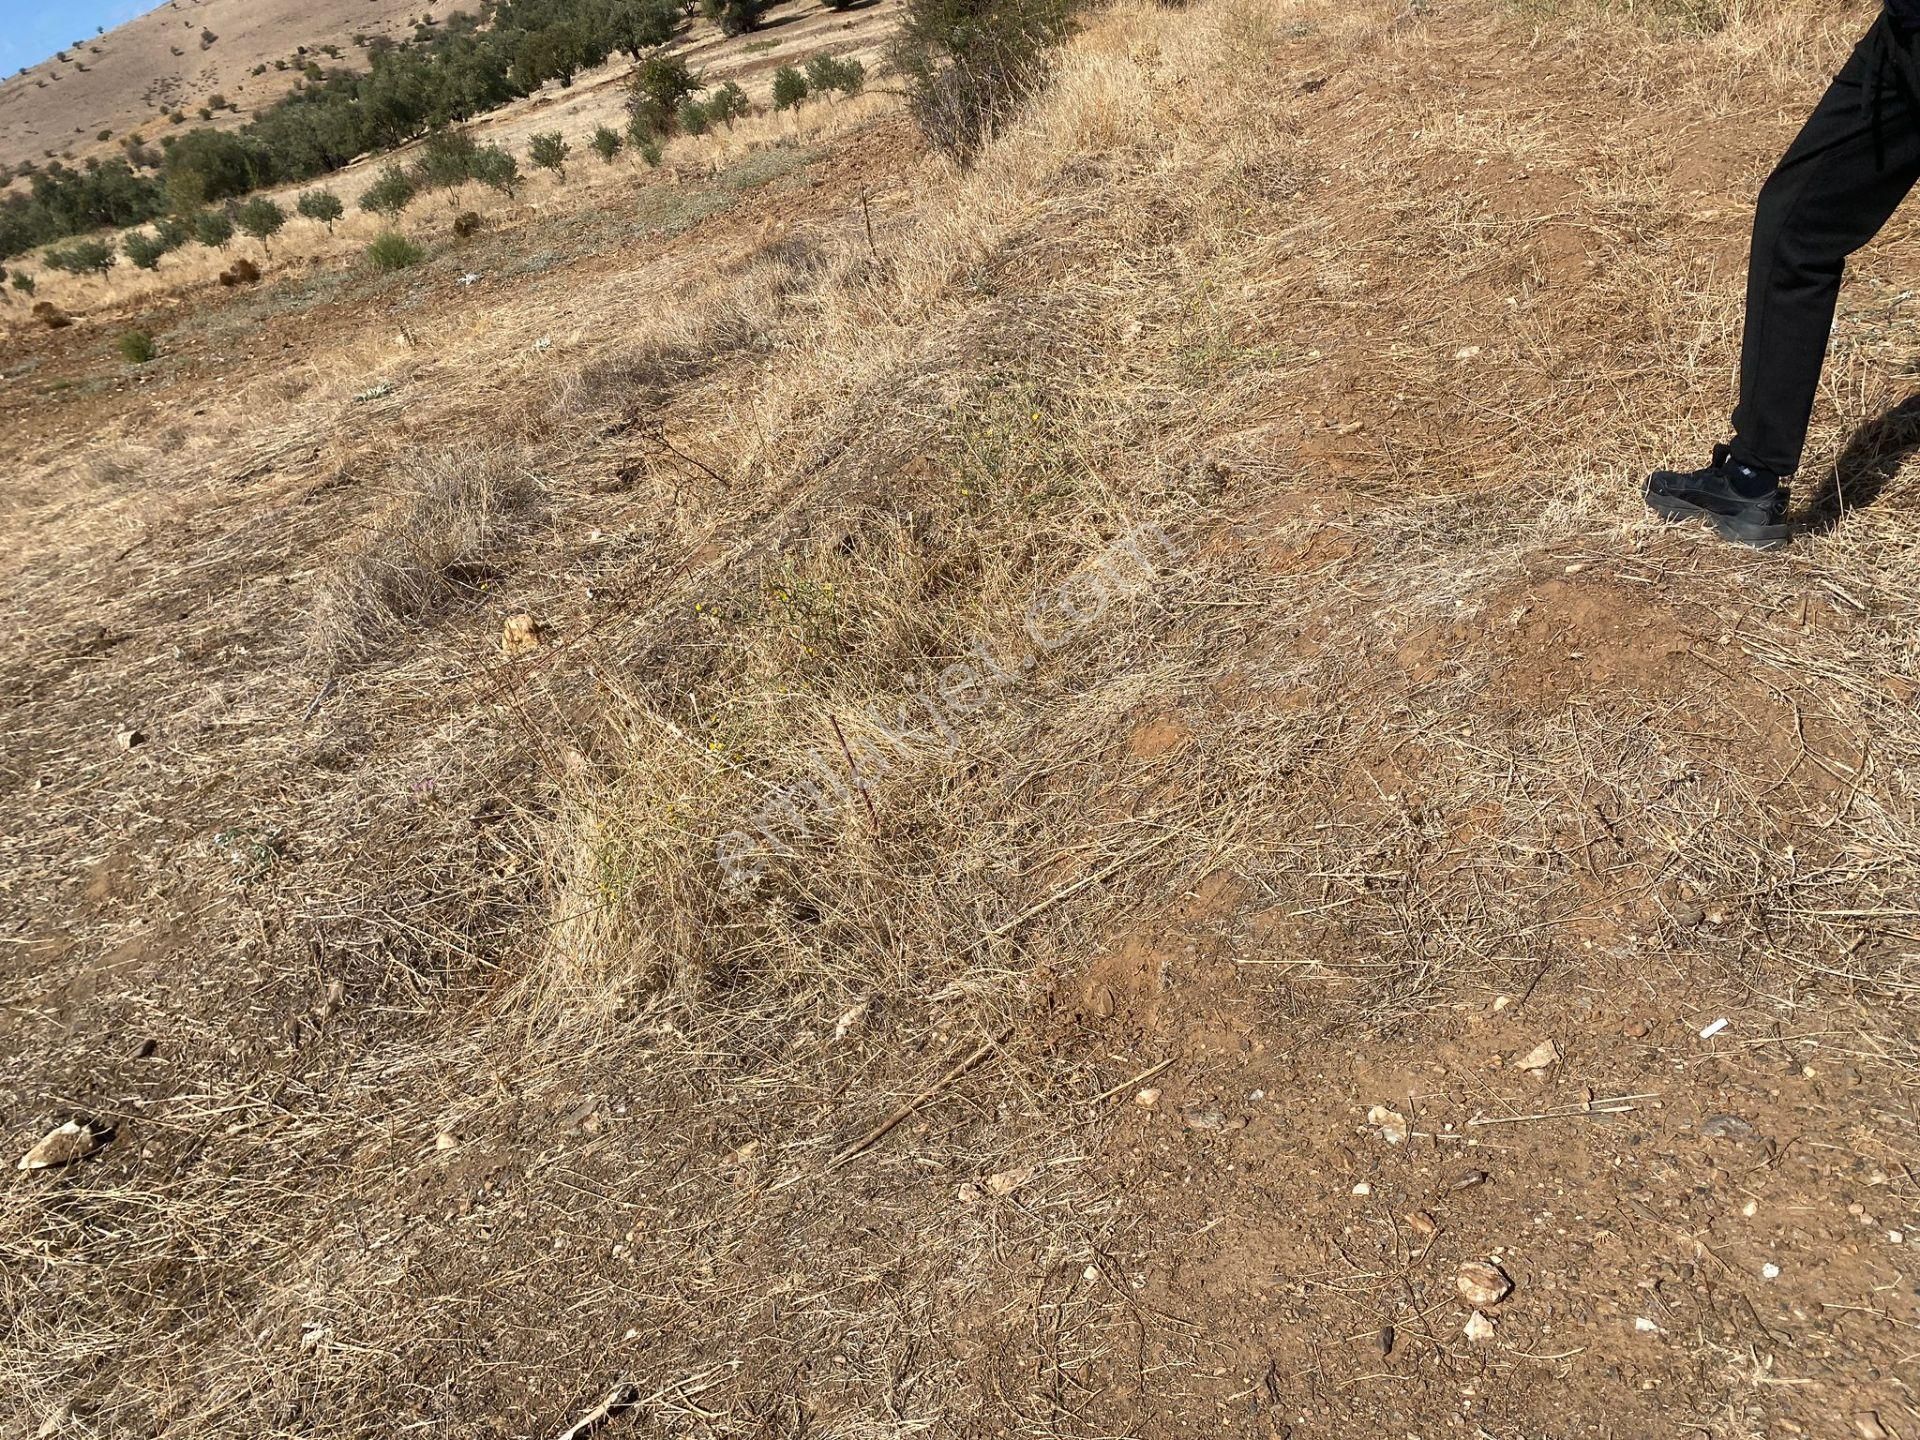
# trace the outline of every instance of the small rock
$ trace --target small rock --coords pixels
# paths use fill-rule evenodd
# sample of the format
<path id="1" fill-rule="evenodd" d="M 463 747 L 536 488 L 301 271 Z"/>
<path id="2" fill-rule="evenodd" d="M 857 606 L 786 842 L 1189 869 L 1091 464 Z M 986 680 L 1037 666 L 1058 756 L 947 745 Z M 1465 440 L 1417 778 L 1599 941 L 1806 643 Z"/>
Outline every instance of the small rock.
<path id="1" fill-rule="evenodd" d="M 1395 1328 L 1391 1325 L 1382 1326 L 1376 1338 L 1382 1357 L 1391 1357 L 1397 1337 Z"/>
<path id="2" fill-rule="evenodd" d="M 1367 1113 L 1367 1123 L 1377 1129 L 1385 1142 L 1390 1145 L 1401 1145 L 1409 1138 L 1410 1126 L 1405 1116 L 1394 1110 L 1382 1105 L 1374 1105 Z"/>
<path id="3" fill-rule="evenodd" d="M 1458 1192 L 1485 1183 L 1488 1178 L 1486 1172 L 1478 1170 L 1469 1170 L 1462 1173 L 1449 1183 L 1448 1190 Z"/>
<path id="4" fill-rule="evenodd" d="M 1889 1243 L 1897 1245 L 1904 1244 L 1905 1236 L 1903 1231 L 1896 1229 L 1892 1229 L 1887 1232 L 1887 1238 Z"/>
<path id="5" fill-rule="evenodd" d="M 105 1143 L 105 1134 L 79 1122 L 69 1120 L 47 1134 L 19 1160 L 16 1167 L 24 1172 L 64 1166 L 92 1154 Z"/>
<path id="6" fill-rule="evenodd" d="M 438 1151 L 443 1152 L 452 1150 L 458 1147 L 459 1142 L 456 1136 L 449 1132 L 442 1132 L 435 1137 L 434 1148 Z"/>
<path id="7" fill-rule="evenodd" d="M 1493 1320 L 1475 1310 L 1465 1323 L 1462 1332 L 1468 1340 L 1477 1343 L 1483 1343 L 1493 1338 L 1496 1326 Z"/>
<path id="8" fill-rule="evenodd" d="M 146 734 L 137 728 L 129 728 L 116 732 L 116 743 L 121 750 L 129 751 L 144 743 L 147 738 Z"/>
<path id="9" fill-rule="evenodd" d="M 1661 1328 L 1656 1322 L 1643 1316 L 1635 1318 L 1634 1327 L 1637 1332 L 1644 1333 L 1658 1333 Z"/>
<path id="10" fill-rule="evenodd" d="M 1760 1272 L 1763 1278 L 1771 1280 L 1779 1277 L 1781 1273 L 1781 1268 L 1777 1263 L 1767 1262 L 1762 1265 Z"/>
<path id="11" fill-rule="evenodd" d="M 1364 1197 L 1372 1195 L 1372 1186 L 1367 1181 L 1361 1181 L 1353 1186 L 1351 1193 L 1355 1196 Z"/>
<path id="12" fill-rule="evenodd" d="M 1003 1197 L 1011 1195 L 1034 1179 L 1039 1171 L 1037 1166 L 1027 1165 L 996 1173 L 989 1177 L 986 1183 L 987 1190 L 994 1195 Z"/>
<path id="13" fill-rule="evenodd" d="M 1134 1105 L 1144 1109 L 1151 1109 L 1156 1107 L 1163 1092 L 1159 1087 L 1145 1087 L 1138 1092 L 1134 1098 Z"/>
<path id="14" fill-rule="evenodd" d="M 1715 1114 L 1707 1117 L 1700 1126 L 1700 1133 L 1706 1138 L 1728 1140 L 1743 1144 L 1759 1139 L 1758 1132 L 1752 1124 L 1740 1117 L 1729 1114 Z"/>
<path id="15" fill-rule="evenodd" d="M 1538 1071 L 1546 1069 L 1558 1062 L 1561 1057 L 1559 1049 L 1555 1041 L 1550 1038 L 1542 1041 L 1523 1057 L 1514 1062 L 1516 1068 L 1523 1071 Z"/>
<path id="16" fill-rule="evenodd" d="M 1623 1032 L 1627 1037 L 1637 1039 L 1645 1038 L 1650 1032 L 1651 1026 L 1647 1019 L 1641 1018 L 1626 1023 L 1623 1027 Z"/>
<path id="17" fill-rule="evenodd" d="M 1410 1228 L 1424 1238 L 1429 1238 L 1437 1233 L 1437 1225 L 1431 1216 L 1422 1210 L 1408 1214 L 1405 1218 Z"/>
<path id="18" fill-rule="evenodd" d="M 1497 1305 L 1509 1296 L 1513 1289 L 1513 1282 L 1499 1266 L 1484 1261 L 1472 1261 L 1461 1265 L 1456 1275 L 1455 1286 L 1460 1297 L 1477 1310 Z"/>
<path id="19" fill-rule="evenodd" d="M 833 1037 L 835 1041 L 844 1040 L 851 1031 L 863 1024 L 870 1010 L 871 1001 L 862 1001 L 843 1012 L 836 1020 Z"/>
<path id="20" fill-rule="evenodd" d="M 1882 1424 L 1876 1411 L 1860 1411 L 1854 1413 L 1851 1418 L 1853 1427 L 1862 1440 L 1891 1440 L 1890 1434 Z"/>
<path id="21" fill-rule="evenodd" d="M 502 653 L 507 658 L 511 659 L 534 653 L 542 647 L 542 633 L 540 625 L 530 614 L 522 613 L 507 617 L 503 625 L 501 644 Z"/>
<path id="22" fill-rule="evenodd" d="M 1183 1121 L 1188 1128 L 1196 1130 L 1215 1131 L 1225 1128 L 1227 1122 L 1224 1113 L 1215 1107 L 1195 1107 L 1184 1111 L 1182 1117 Z"/>

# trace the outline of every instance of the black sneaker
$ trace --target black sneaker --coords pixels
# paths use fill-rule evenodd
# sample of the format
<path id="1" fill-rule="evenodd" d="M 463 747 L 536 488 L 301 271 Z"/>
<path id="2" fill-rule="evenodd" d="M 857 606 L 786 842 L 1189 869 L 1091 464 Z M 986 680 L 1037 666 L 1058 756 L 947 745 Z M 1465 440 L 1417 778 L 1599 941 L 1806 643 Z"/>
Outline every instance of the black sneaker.
<path id="1" fill-rule="evenodd" d="M 1777 549 L 1790 543 L 1793 529 L 1784 522 L 1790 491 L 1775 478 L 1733 459 L 1727 446 L 1716 446 L 1711 465 L 1695 472 L 1655 472 L 1647 481 L 1644 494 L 1647 505 L 1657 514 L 1671 521 L 1703 519 L 1723 538 L 1760 549 Z M 1746 493 L 1763 481 L 1772 481 L 1772 487 L 1757 495 Z"/>

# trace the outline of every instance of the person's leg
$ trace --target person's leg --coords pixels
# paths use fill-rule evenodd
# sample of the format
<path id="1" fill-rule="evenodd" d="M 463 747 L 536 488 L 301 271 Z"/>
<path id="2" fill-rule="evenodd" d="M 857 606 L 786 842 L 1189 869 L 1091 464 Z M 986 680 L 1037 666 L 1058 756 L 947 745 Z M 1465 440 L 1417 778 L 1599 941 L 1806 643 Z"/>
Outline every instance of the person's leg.
<path id="1" fill-rule="evenodd" d="M 1787 477 L 1799 468 L 1847 258 L 1874 237 L 1920 178 L 1920 118 L 1909 77 L 1911 39 L 1902 40 L 1882 18 L 1856 50 L 1760 193 L 1752 241 L 1739 403 L 1733 418 L 1732 458 L 1764 476 Z"/>

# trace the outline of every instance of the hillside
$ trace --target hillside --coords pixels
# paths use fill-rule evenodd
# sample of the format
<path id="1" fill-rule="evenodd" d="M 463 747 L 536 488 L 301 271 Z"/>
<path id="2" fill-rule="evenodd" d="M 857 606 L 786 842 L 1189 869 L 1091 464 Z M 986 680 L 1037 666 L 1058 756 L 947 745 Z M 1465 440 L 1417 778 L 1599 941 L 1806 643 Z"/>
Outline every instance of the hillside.
<path id="1" fill-rule="evenodd" d="M 1033 107 L 962 174 L 928 153 L 887 82 L 670 147 L 659 169 L 581 157 L 512 200 L 422 199 L 402 219 L 428 258 L 392 273 L 359 262 L 371 220 L 275 238 L 258 287 L 222 290 L 201 258 L 43 288 L 77 323 L 49 330 L 7 302 L 0 680 L 0 1124 L 21 1155 L 63 1121 L 85 1126 L 91 1154 L 0 1179 L 0 1436 L 1431 1437 L 1917 1437 L 1916 1148 L 1920 545 L 1915 545 L 1909 221 L 1863 255 L 1846 294 L 1792 550 L 1763 556 L 1645 518 L 1637 478 L 1723 438 L 1752 194 L 1872 8 L 1548 5 L 1497 0 L 1127 0 L 1089 14 Z M 559 112 L 576 143 L 601 102 L 591 85 Z M 139 325 L 158 358 L 125 366 L 114 341 Z M 710 54 L 754 75 L 752 40 Z M 551 109 L 494 121 L 522 139 Z"/>
<path id="2" fill-rule="evenodd" d="M 354 36 L 409 38 L 423 9 L 392 0 L 167 0 L 152 10 L 102 35 L 79 36 L 67 52 L 0 81 L 0 164 L 10 168 L 61 156 L 118 153 L 117 139 L 137 131 L 152 143 L 167 131 L 166 114 L 184 109 L 190 124 L 239 125 L 254 112 L 280 98 L 300 78 L 303 48 L 330 65 L 318 52 L 326 45 L 339 46 L 347 63 L 364 63 Z M 218 111 L 210 122 L 201 122 L 196 111 L 220 94 L 239 109 Z M 113 132 L 108 143 L 96 140 L 102 130 Z"/>

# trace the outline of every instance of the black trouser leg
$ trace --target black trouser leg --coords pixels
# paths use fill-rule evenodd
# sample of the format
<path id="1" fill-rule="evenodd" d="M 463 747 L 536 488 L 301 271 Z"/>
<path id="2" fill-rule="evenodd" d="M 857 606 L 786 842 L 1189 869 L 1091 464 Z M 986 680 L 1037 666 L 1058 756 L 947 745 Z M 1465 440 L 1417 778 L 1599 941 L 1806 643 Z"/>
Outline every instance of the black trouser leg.
<path id="1" fill-rule="evenodd" d="M 1920 106 L 1915 103 L 1915 41 L 1900 37 L 1883 17 L 1854 52 L 1760 193 L 1752 239 L 1739 405 L 1733 418 L 1735 459 L 1778 476 L 1790 475 L 1799 468 L 1847 257 L 1874 237 L 1920 178 Z"/>

